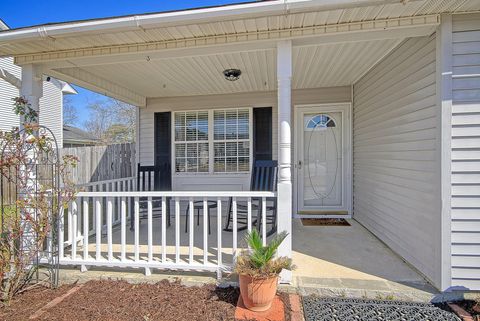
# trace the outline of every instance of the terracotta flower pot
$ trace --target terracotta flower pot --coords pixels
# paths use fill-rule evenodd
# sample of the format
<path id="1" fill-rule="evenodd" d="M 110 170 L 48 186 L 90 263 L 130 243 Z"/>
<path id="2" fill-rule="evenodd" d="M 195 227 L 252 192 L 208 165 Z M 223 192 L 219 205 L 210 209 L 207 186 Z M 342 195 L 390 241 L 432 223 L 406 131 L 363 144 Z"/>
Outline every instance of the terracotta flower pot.
<path id="1" fill-rule="evenodd" d="M 246 308 L 252 311 L 258 312 L 267 311 L 271 306 L 273 301 L 276 294 L 278 280 L 278 276 L 273 277 L 265 279 L 256 279 L 249 276 L 240 274 L 239 276 L 240 290 L 243 302 Z"/>

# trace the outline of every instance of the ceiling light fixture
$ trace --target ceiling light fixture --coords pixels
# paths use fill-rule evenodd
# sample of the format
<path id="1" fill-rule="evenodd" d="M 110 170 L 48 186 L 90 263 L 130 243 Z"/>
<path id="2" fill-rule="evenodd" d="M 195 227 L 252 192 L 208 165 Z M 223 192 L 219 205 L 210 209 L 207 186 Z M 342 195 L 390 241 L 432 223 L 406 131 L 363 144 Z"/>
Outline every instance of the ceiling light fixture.
<path id="1" fill-rule="evenodd" d="M 237 69 L 227 69 L 223 71 L 223 74 L 226 80 L 231 81 L 235 81 L 239 79 L 241 74 L 241 70 Z"/>

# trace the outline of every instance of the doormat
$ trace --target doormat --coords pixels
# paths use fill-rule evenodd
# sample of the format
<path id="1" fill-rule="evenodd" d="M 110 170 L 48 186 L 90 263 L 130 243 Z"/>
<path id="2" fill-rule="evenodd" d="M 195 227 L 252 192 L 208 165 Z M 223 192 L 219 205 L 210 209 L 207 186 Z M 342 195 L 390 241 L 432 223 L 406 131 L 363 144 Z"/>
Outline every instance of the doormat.
<path id="1" fill-rule="evenodd" d="M 350 226 L 350 225 L 345 219 L 337 218 L 303 218 L 301 219 L 303 226 Z"/>
<path id="2" fill-rule="evenodd" d="M 319 320 L 330 321 L 360 320 L 379 321 L 400 321 L 404 320 L 415 321 L 423 321 L 427 320 L 438 321 L 462 321 L 454 314 L 443 310 L 429 303 L 421 303 L 397 301 L 388 301 L 363 299 L 333 298 L 326 298 L 311 296 L 303 297 L 304 316 L 306 321 L 315 321 Z"/>

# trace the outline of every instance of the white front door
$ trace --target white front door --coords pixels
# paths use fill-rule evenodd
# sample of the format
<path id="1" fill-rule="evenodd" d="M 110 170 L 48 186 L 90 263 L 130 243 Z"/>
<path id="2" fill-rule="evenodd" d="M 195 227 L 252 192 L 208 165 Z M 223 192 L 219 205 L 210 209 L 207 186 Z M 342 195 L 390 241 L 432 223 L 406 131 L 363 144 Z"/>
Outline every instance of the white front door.
<path id="1" fill-rule="evenodd" d="M 350 104 L 334 104 L 330 105 L 304 106 L 296 108 L 296 158 L 296 189 L 297 211 L 298 215 L 350 215 L 350 166 Z"/>

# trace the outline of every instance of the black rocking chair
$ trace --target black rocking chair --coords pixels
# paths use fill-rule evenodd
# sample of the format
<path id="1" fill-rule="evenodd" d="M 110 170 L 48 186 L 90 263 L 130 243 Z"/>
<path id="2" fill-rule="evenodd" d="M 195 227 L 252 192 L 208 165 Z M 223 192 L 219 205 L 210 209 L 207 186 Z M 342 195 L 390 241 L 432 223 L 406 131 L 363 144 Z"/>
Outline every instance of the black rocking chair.
<path id="1" fill-rule="evenodd" d="M 251 191 L 276 191 L 277 181 L 277 161 L 271 160 L 259 160 L 255 162 L 252 170 L 250 188 Z M 266 203 L 267 216 L 266 218 L 267 222 L 261 222 L 262 199 L 252 199 L 252 212 L 257 211 L 257 219 L 251 222 L 260 230 L 262 224 L 271 224 L 271 229 L 267 232 L 267 237 L 276 232 L 277 214 L 277 202 L 276 198 L 267 198 Z M 238 231 L 244 230 L 248 228 L 248 208 L 246 204 L 237 204 L 237 225 L 239 222 Z M 233 223 L 232 212 L 232 207 L 233 199 L 229 198 L 228 215 L 226 222 L 225 231 L 232 231 L 229 225 Z"/>
<path id="2" fill-rule="evenodd" d="M 160 191 L 165 190 L 160 182 L 170 174 L 170 168 L 167 166 L 142 166 L 138 163 L 137 168 L 137 191 Z M 161 205 L 162 199 L 158 197 L 154 197 L 152 200 L 152 218 L 156 218 L 161 217 L 162 213 Z M 140 217 L 140 221 L 148 218 L 148 197 L 139 197 Z M 170 214 L 170 202 L 171 198 L 167 196 L 166 201 L 167 227 L 171 225 Z M 130 229 L 134 231 L 134 215 L 131 215 L 130 223 L 131 223 Z"/>

